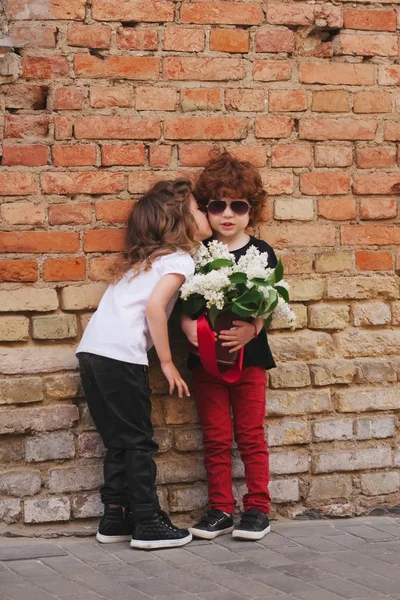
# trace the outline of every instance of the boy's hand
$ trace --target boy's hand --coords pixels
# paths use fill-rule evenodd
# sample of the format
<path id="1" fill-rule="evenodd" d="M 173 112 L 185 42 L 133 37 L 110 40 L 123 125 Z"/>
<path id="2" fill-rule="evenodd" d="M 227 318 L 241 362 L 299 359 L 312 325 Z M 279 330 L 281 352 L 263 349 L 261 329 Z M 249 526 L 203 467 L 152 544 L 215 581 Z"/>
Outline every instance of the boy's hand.
<path id="1" fill-rule="evenodd" d="M 218 337 L 219 340 L 226 340 L 221 345 L 225 347 L 232 347 L 229 351 L 231 353 L 239 350 L 255 337 L 255 330 L 254 323 L 250 323 L 243 321 L 233 321 L 234 328 L 227 330 L 221 330 L 221 331 Z"/>
<path id="2" fill-rule="evenodd" d="M 193 320 L 187 315 L 183 314 L 181 317 L 181 327 L 187 338 L 190 343 L 198 348 L 197 329 L 197 320 Z"/>
<path id="3" fill-rule="evenodd" d="M 172 394 L 176 386 L 179 398 L 182 398 L 184 392 L 189 398 L 190 394 L 188 387 L 186 383 L 182 378 L 179 372 L 176 368 L 172 361 L 161 362 L 161 368 L 169 384 L 169 394 Z"/>

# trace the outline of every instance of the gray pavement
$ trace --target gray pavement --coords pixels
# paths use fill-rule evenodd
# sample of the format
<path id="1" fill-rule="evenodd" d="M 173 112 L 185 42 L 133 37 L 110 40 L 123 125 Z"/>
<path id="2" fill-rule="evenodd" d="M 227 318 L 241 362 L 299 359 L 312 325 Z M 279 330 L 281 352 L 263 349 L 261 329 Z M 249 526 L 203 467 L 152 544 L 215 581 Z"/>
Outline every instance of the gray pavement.
<path id="1" fill-rule="evenodd" d="M 311 521 L 275 521 L 272 525 L 272 532 L 258 543 L 233 540 L 231 536 L 223 536 L 212 542 L 196 540 L 183 548 L 148 552 L 130 549 L 128 543 L 100 545 L 92 538 L 60 538 L 48 540 L 33 538 L 0 538 L 0 600 L 142 600 L 150 599 L 175 600 L 287 600 L 400 599 L 400 517 L 365 517 L 354 519 Z"/>

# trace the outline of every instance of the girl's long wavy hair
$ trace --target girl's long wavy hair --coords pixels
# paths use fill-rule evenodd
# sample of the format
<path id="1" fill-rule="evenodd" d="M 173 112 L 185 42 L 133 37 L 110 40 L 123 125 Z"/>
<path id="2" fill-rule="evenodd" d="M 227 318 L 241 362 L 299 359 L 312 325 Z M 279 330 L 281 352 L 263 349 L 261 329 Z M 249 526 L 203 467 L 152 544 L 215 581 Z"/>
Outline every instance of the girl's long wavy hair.
<path id="1" fill-rule="evenodd" d="M 205 207 L 211 199 L 220 199 L 224 197 L 247 199 L 250 205 L 249 219 L 249 225 L 254 226 L 260 221 L 263 207 L 266 198 L 266 194 L 259 171 L 249 162 L 239 160 L 227 151 L 216 148 L 210 152 L 210 158 L 195 184 L 194 195 L 200 207 Z"/>
<path id="2" fill-rule="evenodd" d="M 161 181 L 157 183 L 135 203 L 128 217 L 126 236 L 126 248 L 122 259 L 115 272 L 115 279 L 119 278 L 132 268 L 136 276 L 141 270 L 149 271 L 155 259 L 178 251 L 191 252 L 196 245 L 195 238 L 197 226 L 190 207 L 190 195 L 192 191 L 192 186 L 189 180 L 181 178 L 173 181 Z"/>

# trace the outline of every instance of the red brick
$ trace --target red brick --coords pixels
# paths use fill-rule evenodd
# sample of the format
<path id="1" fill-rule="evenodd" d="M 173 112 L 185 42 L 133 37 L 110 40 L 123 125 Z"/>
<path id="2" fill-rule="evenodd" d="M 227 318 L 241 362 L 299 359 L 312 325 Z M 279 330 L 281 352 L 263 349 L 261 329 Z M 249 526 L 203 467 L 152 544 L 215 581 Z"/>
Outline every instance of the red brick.
<path id="1" fill-rule="evenodd" d="M 135 201 L 129 200 L 113 200 L 107 201 L 97 202 L 95 206 L 96 218 L 97 220 L 111 223 L 122 223 L 126 222 Z"/>
<path id="2" fill-rule="evenodd" d="M 107 87 L 109 86 L 95 86 L 90 88 L 90 105 L 94 108 L 117 107 L 128 107 L 132 106 L 132 94 L 129 87 L 119 86 Z"/>
<path id="3" fill-rule="evenodd" d="M 110 47 L 111 37 L 111 28 L 107 26 L 95 25 L 72 24 L 68 27 L 67 42 L 70 46 L 101 49 Z"/>
<path id="4" fill-rule="evenodd" d="M 400 174 L 393 172 L 391 173 L 387 172 L 376 172 L 378 173 L 358 174 L 353 175 L 353 191 L 357 194 L 363 195 L 380 194 L 382 195 L 391 194 L 393 186 L 400 185 Z"/>
<path id="5" fill-rule="evenodd" d="M 255 118 L 255 137 L 260 138 L 289 138 L 292 132 L 294 123 L 292 118 L 286 117 L 261 116 Z"/>
<path id="6" fill-rule="evenodd" d="M 378 73 L 378 81 L 379 85 L 400 85 L 400 65 L 391 64 L 393 65 L 386 66 L 380 65 Z"/>
<path id="7" fill-rule="evenodd" d="M 362 92 L 357 92 L 354 96 L 354 113 L 382 113 L 391 112 L 392 106 L 391 93 L 384 91 L 366 91 Z"/>
<path id="8" fill-rule="evenodd" d="M 335 198 L 331 199 L 327 198 L 318 198 L 318 216 L 328 220 L 339 221 L 343 221 L 355 219 L 357 215 L 356 202 L 354 198 L 350 197 L 345 197 L 341 198 Z"/>
<path id="9" fill-rule="evenodd" d="M 322 195 L 329 194 L 334 195 L 345 194 L 349 191 L 350 181 L 350 174 L 346 173 L 322 171 L 324 172 L 320 172 L 304 173 L 300 174 L 300 189 L 302 193 L 312 195 Z"/>
<path id="10" fill-rule="evenodd" d="M 283 52 L 293 52 L 294 48 L 294 34 L 290 29 L 284 28 L 277 28 L 263 27 L 258 29 L 255 36 L 256 52 L 266 52 L 270 53 Z"/>
<path id="11" fill-rule="evenodd" d="M 135 106 L 136 110 L 146 110 L 173 111 L 176 109 L 177 97 L 177 90 L 173 88 L 167 88 L 165 87 L 161 88 L 146 86 L 138 86 L 135 91 L 136 96 L 135 99 Z"/>
<path id="12" fill-rule="evenodd" d="M 67 77 L 69 72 L 69 66 L 66 57 L 60 56 L 28 56 L 22 58 L 22 77 L 26 79 L 55 79 L 59 77 Z"/>
<path id="13" fill-rule="evenodd" d="M 50 120 L 48 116 L 42 115 L 38 116 L 34 115 L 6 115 L 4 119 L 5 123 L 4 134 L 4 138 L 18 138 L 41 137 L 45 137 L 48 135 Z"/>
<path id="14" fill-rule="evenodd" d="M 324 58 L 329 58 L 333 57 L 334 51 L 334 46 L 333 41 L 324 40 L 323 36 L 318 35 L 318 30 L 317 28 L 311 31 L 310 35 L 304 36 L 298 33 L 295 38 L 295 45 L 294 56 L 299 57 Z"/>
<path id="15" fill-rule="evenodd" d="M 283 263 L 284 267 L 285 274 L 294 274 L 311 273 L 313 269 L 312 267 L 313 259 L 313 255 L 309 253 L 305 252 L 297 252 L 293 253 L 280 253 L 280 257 Z"/>
<path id="16" fill-rule="evenodd" d="M 149 161 L 149 165 L 152 167 L 168 167 L 170 163 L 171 157 L 172 147 L 164 145 L 160 146 L 154 146 L 150 148 Z"/>
<path id="17" fill-rule="evenodd" d="M 347 29 L 366 30 L 385 31 L 396 31 L 396 14 L 395 10 L 387 9 L 389 10 L 375 10 L 353 9 L 347 9 L 344 13 L 344 27 Z"/>
<path id="18" fill-rule="evenodd" d="M 341 167 L 350 166 L 353 161 L 353 152 L 352 147 L 346 146 L 322 146 L 317 145 L 315 148 L 315 167 Z"/>
<path id="19" fill-rule="evenodd" d="M 308 101 L 307 92 L 300 90 L 270 90 L 269 93 L 269 103 L 268 101 L 269 112 L 294 112 L 307 110 L 308 106 Z"/>
<path id="20" fill-rule="evenodd" d="M 277 61 L 255 60 L 253 66 L 253 79 L 256 81 L 285 81 L 291 79 L 292 72 L 292 68 L 290 63 L 286 61 Z"/>
<path id="21" fill-rule="evenodd" d="M 333 63 L 329 64 L 325 62 L 303 62 L 299 64 L 299 81 L 302 83 L 314 84 L 347 85 L 374 85 L 375 81 L 375 72 L 374 65 L 369 65 L 341 63 Z"/>
<path id="22" fill-rule="evenodd" d="M 4 145 L 3 147 L 2 166 L 14 166 L 18 165 L 31 166 L 43 166 L 47 164 L 47 147 L 39 144 L 34 144 L 30 145 Z"/>
<path id="23" fill-rule="evenodd" d="M 395 198 L 362 198 L 360 201 L 360 219 L 366 220 L 379 219 L 389 219 L 397 217 L 397 202 Z"/>
<path id="24" fill-rule="evenodd" d="M 206 140 L 213 139 L 217 140 L 240 139 L 244 138 L 247 133 L 248 122 L 246 118 L 226 117 L 167 117 L 164 123 L 164 135 L 166 139 L 171 139 Z"/>
<path id="25" fill-rule="evenodd" d="M 226 58 L 208 58 L 182 57 L 168 57 L 163 59 L 163 78 L 169 80 L 183 80 L 206 81 L 213 81 L 238 80 L 244 78 L 244 68 L 242 59 Z"/>
<path id="26" fill-rule="evenodd" d="M 90 230 L 85 232 L 84 237 L 84 252 L 97 252 L 120 251 L 125 250 L 125 229 L 101 229 L 97 230 Z"/>
<path id="27" fill-rule="evenodd" d="M 32 260 L 4 260 L 6 259 L 0 261 L 0 282 L 33 282 L 38 280 L 38 265 L 36 261 Z"/>
<path id="28" fill-rule="evenodd" d="M 267 192 L 271 196 L 292 194 L 294 189 L 293 174 L 285 171 L 272 171 L 269 169 L 261 171 L 261 174 L 264 186 Z"/>
<path id="29" fill-rule="evenodd" d="M 204 166 L 210 158 L 210 153 L 213 148 L 213 144 L 179 144 L 179 160 L 181 165 L 185 167 L 200 167 Z"/>
<path id="30" fill-rule="evenodd" d="M 216 110 L 221 108 L 221 92 L 220 88 L 199 88 L 195 89 L 185 89 L 181 90 L 181 105 L 183 111 L 212 110 Z"/>
<path id="31" fill-rule="evenodd" d="M 397 121 L 386 121 L 385 125 L 384 126 L 384 139 L 387 140 L 392 141 L 396 141 L 400 140 L 400 123 Z"/>
<path id="32" fill-rule="evenodd" d="M 265 94 L 264 90 L 256 89 L 225 89 L 225 106 L 228 110 L 247 111 L 255 112 L 256 111 L 265 111 Z"/>
<path id="33" fill-rule="evenodd" d="M 260 4 L 247 2 L 246 3 L 225 1 L 223 2 L 210 2 L 204 0 L 200 2 L 183 2 L 181 9 L 181 20 L 185 23 L 208 24 L 256 25 L 260 23 L 262 15 Z"/>
<path id="34" fill-rule="evenodd" d="M 125 190 L 125 181 L 124 174 L 120 173 L 102 172 L 95 171 L 93 172 L 47 172 L 41 174 L 41 182 L 43 193 L 48 194 L 109 194 L 119 192 Z"/>
<path id="35" fill-rule="evenodd" d="M 56 116 L 54 118 L 54 136 L 56 140 L 68 139 L 72 139 L 73 129 L 73 121 L 72 117 Z"/>
<path id="36" fill-rule="evenodd" d="M 368 56 L 394 56 L 398 55 L 398 44 L 396 35 L 386 34 L 363 34 L 341 33 L 335 41 L 336 54 Z"/>
<path id="37" fill-rule="evenodd" d="M 290 4 L 275 2 L 268 5 L 267 10 L 267 15 L 266 19 L 268 23 L 274 24 L 293 25 L 310 25 L 316 22 L 320 27 L 339 28 L 343 25 L 342 11 L 340 7 L 327 4 L 319 5 L 314 5 L 298 2 L 295 4 Z"/>
<path id="38" fill-rule="evenodd" d="M 13 225 L 20 224 L 31 225 L 44 224 L 46 215 L 44 206 L 41 204 L 36 204 L 32 202 L 24 202 L 4 203 L 1 208 L 1 215 L 4 222 Z"/>
<path id="39" fill-rule="evenodd" d="M 77 76 L 92 78 L 130 79 L 137 80 L 151 79 L 156 80 L 159 74 L 159 62 L 158 58 L 148 56 L 144 57 L 132 56 L 107 56 L 102 59 L 88 54 L 79 54 L 74 56 L 74 71 Z"/>
<path id="40" fill-rule="evenodd" d="M 299 122 L 299 139 L 322 140 L 374 140 L 377 125 L 376 121 L 345 118 L 321 118 L 319 119 L 304 119 Z"/>
<path id="41" fill-rule="evenodd" d="M 281 144 L 273 147 L 272 152 L 272 167 L 308 167 L 312 166 L 313 159 L 312 156 L 312 147 L 310 146 L 298 145 L 300 146 Z"/>
<path id="42" fill-rule="evenodd" d="M 71 281 L 84 280 L 86 275 L 86 267 L 85 258 L 75 258 L 48 259 L 44 261 L 43 272 L 43 279 L 46 281 Z"/>
<path id="43" fill-rule="evenodd" d="M 173 51 L 200 52 L 204 50 L 205 44 L 204 29 L 197 29 L 171 26 L 165 28 L 164 32 L 163 47 L 164 50 Z"/>
<path id="44" fill-rule="evenodd" d="M 36 185 L 32 174 L 25 172 L 19 172 L 0 172 L 0 196 L 28 195 L 34 193 L 36 190 Z"/>
<path id="45" fill-rule="evenodd" d="M 54 91 L 54 110 L 79 110 L 83 108 L 85 97 L 85 92 L 83 88 L 75 87 L 69 86 L 71 87 L 66 87 L 56 88 Z"/>
<path id="46" fill-rule="evenodd" d="M 51 225 L 76 224 L 76 225 L 87 224 L 91 222 L 91 205 L 88 203 L 68 203 L 64 204 L 55 204 L 50 206 L 48 211 L 49 223 Z"/>
<path id="47" fill-rule="evenodd" d="M 254 166 L 258 167 L 262 167 L 266 165 L 267 158 L 266 153 L 267 148 L 263 145 L 264 146 L 236 146 L 229 149 L 232 154 L 240 160 L 245 161 L 251 162 Z"/>
<path id="48" fill-rule="evenodd" d="M 268 240 L 268 243 L 275 248 L 279 249 L 284 248 L 308 247 L 335 246 L 335 226 L 330 224 L 317 225 L 311 224 L 292 225 L 280 223 L 277 225 L 271 225 L 261 226 L 261 237 Z"/>
<path id="49" fill-rule="evenodd" d="M 213 29 L 210 33 L 210 49 L 215 51 L 235 53 L 247 53 L 249 50 L 249 32 L 244 30 Z"/>
<path id="50" fill-rule="evenodd" d="M 325 90 L 313 92 L 312 99 L 312 110 L 315 112 L 327 112 L 332 113 L 349 112 L 351 109 L 350 94 L 344 90 Z"/>
<path id="51" fill-rule="evenodd" d="M 363 270 L 374 271 L 382 271 L 391 270 L 393 267 L 392 255 L 388 252 L 372 251 L 365 250 L 356 251 L 356 265 L 359 269 Z"/>
<path id="52" fill-rule="evenodd" d="M 156 29 L 152 28 L 130 28 L 120 27 L 117 31 L 117 46 L 121 49 L 144 50 L 156 50 L 158 45 L 158 34 Z"/>
<path id="53" fill-rule="evenodd" d="M 53 164 L 56 166 L 91 166 L 95 164 L 96 160 L 96 145 L 83 145 L 75 144 L 73 145 L 63 145 L 53 146 L 52 154 L 53 156 Z"/>
<path id="54" fill-rule="evenodd" d="M 396 155 L 396 147 L 364 147 L 356 149 L 356 163 L 359 168 L 375 169 L 382 168 L 390 168 L 395 165 Z"/>
<path id="55" fill-rule="evenodd" d="M 198 174 L 192 170 L 190 171 L 175 171 L 177 170 L 159 171 L 150 170 L 148 171 L 141 171 L 131 172 L 129 175 L 128 189 L 130 193 L 136 194 L 140 194 L 144 193 L 157 182 L 161 180 L 172 180 L 181 177 L 185 177 L 193 182 Z"/>
<path id="56" fill-rule="evenodd" d="M 152 117 L 142 118 L 127 116 L 92 116 L 75 118 L 75 137 L 78 139 L 158 139 L 160 135 L 160 120 Z"/>
<path id="57" fill-rule="evenodd" d="M 71 253 L 79 251 L 79 234 L 74 232 L 52 231 L 53 232 L 19 231 L 12 232 L 3 232 L 0 239 L 0 252 L 7 252 L 40 253 L 46 252 L 65 253 Z"/>
<path id="58" fill-rule="evenodd" d="M 115 2 L 115 0 L 93 0 L 92 5 L 92 15 L 95 20 L 128 22 L 132 21 L 139 22 L 166 22 L 173 21 L 174 17 L 174 3 L 170 1 L 158 0 L 151 0 L 144 2 L 141 0 L 131 0 L 128 2 Z"/>
<path id="59" fill-rule="evenodd" d="M 19 84 L 11 85 L 6 87 L 6 93 L 4 99 L 4 104 L 5 108 L 26 108 L 34 110 L 41 110 L 46 108 L 46 102 L 48 87 L 46 86 Z"/>
<path id="60" fill-rule="evenodd" d="M 121 165 L 143 165 L 145 162 L 145 149 L 143 144 L 133 144 L 131 145 L 118 146 L 116 145 L 104 145 L 101 150 L 102 154 L 102 164 L 106 166 Z"/>
<path id="61" fill-rule="evenodd" d="M 85 6 L 88 0 L 51 0 L 48 2 L 33 2 L 30 0 L 7 0 L 7 9 L 12 19 L 19 20 L 52 19 L 63 20 L 61 19 L 72 20 L 82 20 L 85 16 Z"/>
<path id="62" fill-rule="evenodd" d="M 120 255 L 112 256 L 104 256 L 92 259 L 90 262 L 90 269 L 89 276 L 91 280 L 98 281 L 108 281 L 112 280 L 115 273 L 115 269 L 117 264 L 120 260 Z"/>
<path id="63" fill-rule="evenodd" d="M 347 225 L 341 227 L 341 241 L 342 245 L 368 246 L 371 245 L 396 245 L 400 244 L 400 229 L 398 226 L 390 225 Z"/>
<path id="64" fill-rule="evenodd" d="M 54 48 L 56 44 L 56 37 L 57 29 L 56 27 L 43 25 L 38 27 L 34 25 L 12 25 L 9 29 L 9 36 L 12 41 L 13 47 L 18 48 L 31 47 Z"/>

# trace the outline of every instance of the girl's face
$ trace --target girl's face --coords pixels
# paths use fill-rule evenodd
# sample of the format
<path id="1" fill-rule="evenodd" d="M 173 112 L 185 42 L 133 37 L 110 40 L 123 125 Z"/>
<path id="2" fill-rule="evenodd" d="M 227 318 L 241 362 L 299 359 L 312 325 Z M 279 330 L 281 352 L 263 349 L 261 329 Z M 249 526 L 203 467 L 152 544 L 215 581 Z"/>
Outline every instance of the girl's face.
<path id="1" fill-rule="evenodd" d="M 209 222 L 205 213 L 201 211 L 195 198 L 192 193 L 190 196 L 190 208 L 195 220 L 197 227 L 196 237 L 196 241 L 201 241 L 206 239 L 212 235 L 212 231 Z"/>
<path id="2" fill-rule="evenodd" d="M 208 204 L 207 211 L 209 222 L 215 234 L 219 235 L 224 239 L 232 239 L 244 233 L 249 223 L 250 215 L 250 206 L 246 198 L 241 198 L 229 197 L 226 193 L 223 198 L 218 198 L 219 202 L 215 204 L 210 200 Z"/>

